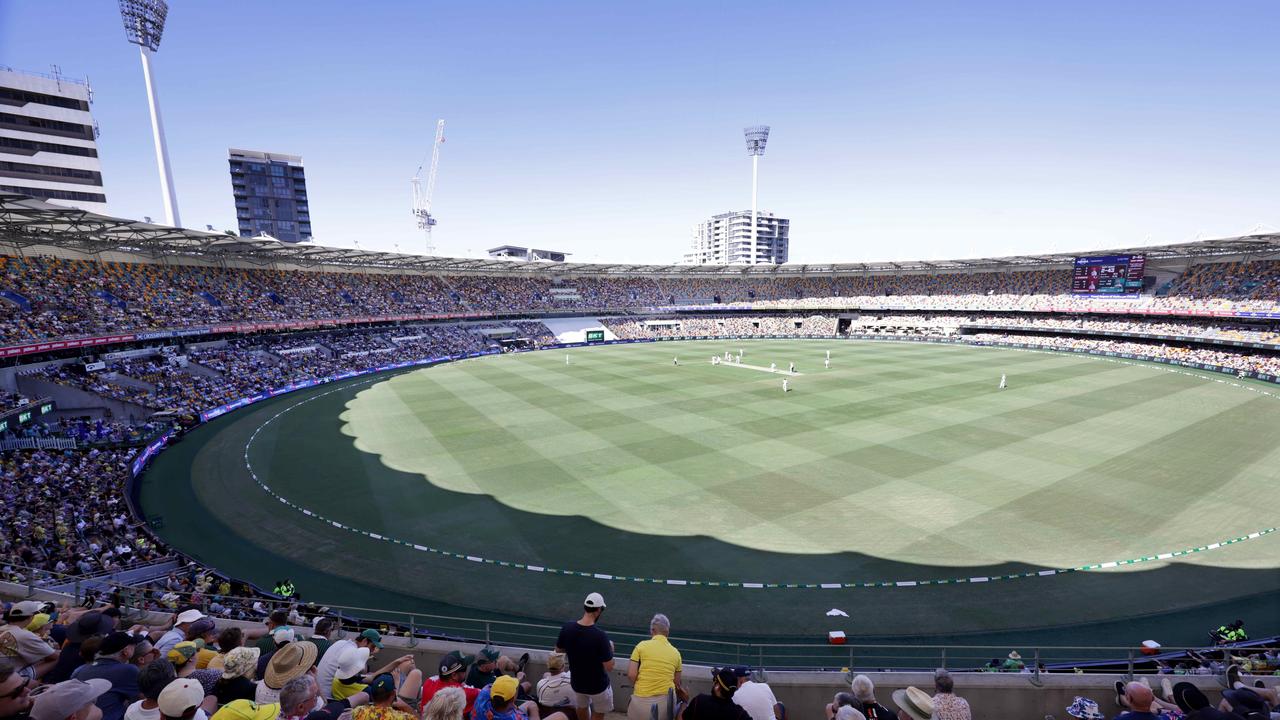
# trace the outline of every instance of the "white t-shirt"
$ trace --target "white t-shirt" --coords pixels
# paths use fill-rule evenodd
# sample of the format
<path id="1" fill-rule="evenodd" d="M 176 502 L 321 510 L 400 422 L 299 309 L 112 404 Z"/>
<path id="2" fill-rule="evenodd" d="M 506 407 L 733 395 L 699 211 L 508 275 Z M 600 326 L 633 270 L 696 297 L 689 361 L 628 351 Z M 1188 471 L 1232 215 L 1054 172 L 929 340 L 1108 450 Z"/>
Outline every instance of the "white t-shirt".
<path id="1" fill-rule="evenodd" d="M 158 708 L 144 709 L 142 706 L 144 701 L 138 700 L 128 706 L 124 714 L 125 720 L 161 720 L 161 714 Z M 192 720 L 207 720 L 207 716 L 204 710 L 197 708 L 194 716 Z"/>
<path id="2" fill-rule="evenodd" d="M 332 699 L 332 684 L 338 668 L 341 656 L 347 649 L 356 647 L 354 642 L 344 639 L 333 642 L 321 658 L 317 666 L 316 680 L 322 696 L 327 699 Z"/>
<path id="3" fill-rule="evenodd" d="M 537 684 L 536 691 L 537 699 L 540 704 L 550 707 L 563 707 L 576 705 L 576 694 L 570 684 L 570 673 L 566 671 L 555 675 L 541 679 Z"/>
<path id="4" fill-rule="evenodd" d="M 751 716 L 752 720 L 775 720 L 774 707 L 778 701 L 768 684 L 748 681 L 737 688 L 732 697 L 734 703 L 741 707 Z"/>
<path id="5" fill-rule="evenodd" d="M 271 689 L 266 686 L 264 681 L 256 681 L 255 703 L 260 705 L 274 703 L 278 703 L 280 691 Z"/>

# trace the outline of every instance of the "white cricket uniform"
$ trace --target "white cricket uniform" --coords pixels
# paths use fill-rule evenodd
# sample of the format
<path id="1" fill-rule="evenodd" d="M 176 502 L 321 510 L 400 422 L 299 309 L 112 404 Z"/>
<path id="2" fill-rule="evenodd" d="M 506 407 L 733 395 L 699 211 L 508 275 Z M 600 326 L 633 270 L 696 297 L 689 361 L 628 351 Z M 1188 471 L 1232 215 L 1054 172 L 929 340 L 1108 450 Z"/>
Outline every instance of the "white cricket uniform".
<path id="1" fill-rule="evenodd" d="M 1007 385 L 1007 380 L 1006 375 L 1002 374 L 999 385 L 999 389 L 1006 389 Z"/>

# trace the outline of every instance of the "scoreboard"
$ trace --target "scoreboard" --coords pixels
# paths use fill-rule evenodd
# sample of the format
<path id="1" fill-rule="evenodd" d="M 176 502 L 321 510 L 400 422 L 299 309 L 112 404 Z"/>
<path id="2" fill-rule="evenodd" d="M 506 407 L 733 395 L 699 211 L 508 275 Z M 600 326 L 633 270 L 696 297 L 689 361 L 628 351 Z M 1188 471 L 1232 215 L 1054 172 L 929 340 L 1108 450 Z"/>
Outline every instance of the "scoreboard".
<path id="1" fill-rule="evenodd" d="M 1145 255 L 1114 255 L 1079 257 L 1075 258 L 1071 292 L 1079 294 L 1135 294 L 1142 291 L 1145 268 Z"/>

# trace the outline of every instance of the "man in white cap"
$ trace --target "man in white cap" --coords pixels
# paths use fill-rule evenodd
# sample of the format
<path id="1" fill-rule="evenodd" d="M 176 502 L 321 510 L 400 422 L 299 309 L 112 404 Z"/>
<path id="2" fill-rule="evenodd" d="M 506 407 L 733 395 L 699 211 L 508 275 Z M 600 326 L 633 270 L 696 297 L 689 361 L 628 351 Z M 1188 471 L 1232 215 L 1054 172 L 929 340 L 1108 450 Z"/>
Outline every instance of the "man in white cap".
<path id="1" fill-rule="evenodd" d="M 191 678 L 177 678 L 169 683 L 158 696 L 158 709 L 163 720 L 203 720 L 206 716 L 206 709 L 215 709 L 217 704 L 213 696 L 206 697 L 200 682 Z"/>
<path id="2" fill-rule="evenodd" d="M 94 704 L 98 698 L 112 688 L 110 682 L 102 679 L 92 679 L 85 681 L 73 679 L 51 686 L 36 697 L 30 711 L 30 720 L 100 720 L 103 712 Z"/>
<path id="3" fill-rule="evenodd" d="M 187 630 L 191 624 L 205 617 L 201 611 L 194 609 L 188 609 L 176 615 L 172 629 L 166 632 L 155 642 L 154 647 L 163 658 L 177 643 L 185 641 Z"/>
<path id="4" fill-rule="evenodd" d="M 583 615 L 579 620 L 563 625 L 556 642 L 555 651 L 566 653 L 571 671 L 570 684 L 576 696 L 576 713 L 579 720 L 603 720 L 604 715 L 615 710 L 609 674 L 614 668 L 613 644 L 603 630 L 597 625 L 606 605 L 602 595 L 593 591 L 583 600 Z"/>
<path id="5" fill-rule="evenodd" d="M 4 616 L 5 625 L 0 625 L 0 656 L 9 657 L 18 664 L 18 673 L 31 680 L 40 679 L 56 665 L 58 658 L 57 652 L 54 647 L 34 633 L 25 628 L 42 609 L 42 603 L 35 601 L 21 601 L 13 604 Z"/>

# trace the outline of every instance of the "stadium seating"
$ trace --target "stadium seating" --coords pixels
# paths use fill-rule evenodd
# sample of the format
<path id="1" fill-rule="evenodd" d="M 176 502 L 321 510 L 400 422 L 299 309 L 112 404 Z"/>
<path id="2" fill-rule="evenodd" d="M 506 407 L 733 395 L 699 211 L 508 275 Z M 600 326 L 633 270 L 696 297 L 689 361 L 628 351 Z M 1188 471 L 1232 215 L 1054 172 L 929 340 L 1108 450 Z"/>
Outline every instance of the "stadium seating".
<path id="1" fill-rule="evenodd" d="M 1124 353 L 1174 362 L 1214 365 L 1245 373 L 1280 376 L 1280 351 L 1227 345 L 1232 342 L 1280 345 L 1280 323 L 1272 319 L 1089 313 L 1094 302 L 1065 293 L 1070 279 L 1066 270 L 777 278 L 529 277 L 305 272 L 106 262 L 60 258 L 0 256 L 0 344 L 239 323 L 326 321 L 329 326 L 288 332 L 208 332 L 156 340 L 151 354 L 111 359 L 94 371 L 72 354 L 39 355 L 41 363 L 18 369 L 17 384 L 6 391 L 5 410 L 24 404 L 23 382 L 51 383 L 135 409 L 135 421 L 118 418 L 40 420 L 4 431 L 0 441 L 74 440 L 75 448 L 6 450 L 0 456 L 0 579 L 46 585 L 63 576 L 90 576 L 164 561 L 173 555 L 130 513 L 124 492 L 141 447 L 163 434 L 197 424 L 200 412 L 264 390 L 394 363 L 492 348 L 491 332 L 509 329 L 535 347 L 555 346 L 556 336 L 536 316 L 543 312 L 590 311 L 622 340 L 680 337 L 920 336 L 981 344 L 1014 343 L 1055 350 Z M 1196 265 L 1152 295 L 1122 302 L 1132 310 L 1178 312 L 1279 310 L 1280 261 Z M 128 602 L 144 609 L 174 611 L 196 603 L 227 619 L 262 619 L 282 599 L 193 565 L 129 588 Z M 1223 672 L 1225 663 L 1209 659 L 1185 672 Z M 480 317 L 382 320 L 388 316 L 444 316 L 463 314 Z M 336 327 L 338 319 L 359 319 Z"/>

